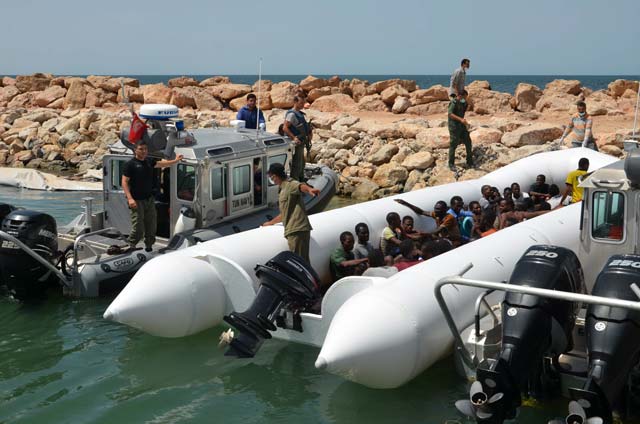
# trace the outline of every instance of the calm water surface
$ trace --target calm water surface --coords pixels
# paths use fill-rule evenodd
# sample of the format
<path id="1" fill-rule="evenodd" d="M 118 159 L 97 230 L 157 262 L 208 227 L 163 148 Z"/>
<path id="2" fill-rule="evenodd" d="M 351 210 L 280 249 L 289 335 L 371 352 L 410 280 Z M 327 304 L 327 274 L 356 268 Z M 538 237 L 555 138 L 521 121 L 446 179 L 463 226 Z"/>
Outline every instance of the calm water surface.
<path id="1" fill-rule="evenodd" d="M 166 339 L 151 336 L 101 319 L 110 300 L 70 300 L 59 297 L 38 305 L 22 305 L 5 298 L 0 300 L 0 422 L 5 423 L 323 423 L 470 423 L 456 412 L 453 403 L 467 394 L 466 384 L 454 371 L 452 358 L 445 359 L 402 388 L 391 390 L 372 390 L 315 369 L 314 364 L 319 349 L 277 341 L 270 341 L 264 344 L 257 358 L 246 360 L 228 359 L 217 347 L 217 337 L 224 328 L 218 327 L 188 338 Z M 60 193 L 32 192 L 0 187 L 0 201 L 46 211 L 65 222 L 78 213 L 84 193 Z M 557 400 L 552 405 L 524 407 L 518 418 L 519 423 L 542 423 L 554 415 L 562 415 L 567 401 Z"/>

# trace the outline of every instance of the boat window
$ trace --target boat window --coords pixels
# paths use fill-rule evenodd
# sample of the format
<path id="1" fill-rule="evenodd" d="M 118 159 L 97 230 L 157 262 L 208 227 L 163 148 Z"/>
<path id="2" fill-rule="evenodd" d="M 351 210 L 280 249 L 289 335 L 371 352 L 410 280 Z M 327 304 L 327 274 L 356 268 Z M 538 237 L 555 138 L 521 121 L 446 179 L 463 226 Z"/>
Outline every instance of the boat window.
<path id="1" fill-rule="evenodd" d="M 264 143 L 267 146 L 280 145 L 285 143 L 284 139 L 278 138 L 280 139 L 273 139 L 265 140 Z"/>
<path id="2" fill-rule="evenodd" d="M 115 190 L 118 190 L 122 188 L 121 185 L 122 178 L 124 171 L 125 165 L 128 160 L 127 159 L 119 160 L 111 160 L 111 167 L 110 171 L 112 188 Z"/>
<path id="3" fill-rule="evenodd" d="M 592 230 L 592 238 L 599 239 L 619 241 L 624 238 L 624 197 L 622 193 L 614 192 L 596 191 L 593 195 Z"/>
<path id="4" fill-rule="evenodd" d="M 238 195 L 249 192 L 251 189 L 251 165 L 241 165 L 233 168 L 233 194 Z"/>
<path id="5" fill-rule="evenodd" d="M 211 170 L 211 199 L 215 200 L 226 197 L 226 180 L 224 170 L 226 168 L 220 167 Z"/>
<path id="6" fill-rule="evenodd" d="M 287 154 L 283 152 L 283 154 L 271 156 L 268 159 L 267 169 L 274 163 L 279 163 L 286 167 Z M 271 186 L 275 185 L 274 183 L 270 182 L 269 181 L 269 186 Z"/>
<path id="7" fill-rule="evenodd" d="M 176 190 L 178 199 L 186 201 L 193 201 L 195 193 L 195 184 L 196 180 L 195 167 L 191 165 L 181 164 L 177 164 L 177 179 Z"/>
<path id="8" fill-rule="evenodd" d="M 229 146 L 225 146 L 225 147 L 212 148 L 212 149 L 207 150 L 208 155 L 213 157 L 214 156 L 227 155 L 233 153 L 233 149 Z"/>

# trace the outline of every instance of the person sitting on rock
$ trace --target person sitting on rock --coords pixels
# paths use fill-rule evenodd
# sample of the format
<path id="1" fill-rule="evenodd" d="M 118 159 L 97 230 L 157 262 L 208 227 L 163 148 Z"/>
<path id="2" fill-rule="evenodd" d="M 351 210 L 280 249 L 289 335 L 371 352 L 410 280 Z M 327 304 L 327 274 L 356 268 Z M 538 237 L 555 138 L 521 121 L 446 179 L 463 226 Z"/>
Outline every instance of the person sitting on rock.
<path id="1" fill-rule="evenodd" d="M 529 195 L 532 200 L 534 205 L 538 204 L 545 200 L 546 197 L 549 193 L 549 184 L 546 183 L 546 175 L 540 174 L 536 177 L 536 181 L 530 186 Z"/>
<path id="2" fill-rule="evenodd" d="M 515 206 L 515 210 L 520 211 L 528 211 L 531 205 L 531 201 L 528 194 L 521 191 L 519 183 L 515 182 L 511 184 L 511 188 L 512 198 Z"/>
<path id="3" fill-rule="evenodd" d="M 473 167 L 472 148 L 472 144 L 468 129 L 469 124 L 464 117 L 468 106 L 467 101 L 467 90 L 462 90 L 457 97 L 451 99 L 448 109 L 448 126 L 450 138 L 448 161 L 449 170 L 456 171 L 455 164 L 455 151 L 458 145 L 464 144 L 466 149 L 466 162 L 468 167 Z"/>
<path id="4" fill-rule="evenodd" d="M 370 255 L 374 248 L 371 242 L 369 241 L 370 233 L 368 225 L 362 222 L 355 225 L 355 231 L 357 239 L 357 243 L 355 245 L 353 250 L 355 258 L 358 259 L 366 258 Z"/>
<path id="5" fill-rule="evenodd" d="M 344 277 L 352 275 L 361 275 L 365 268 L 369 258 L 356 259 L 353 252 L 354 242 L 354 237 L 352 233 L 348 231 L 340 233 L 340 240 L 341 246 L 335 249 L 330 256 L 330 271 L 334 282 Z"/>
<path id="6" fill-rule="evenodd" d="M 388 256 L 392 258 L 399 254 L 399 246 L 404 237 L 401 227 L 401 222 L 399 214 L 395 212 L 389 212 L 386 217 L 387 226 L 383 230 L 380 239 L 380 249 L 386 258 Z"/>
<path id="7" fill-rule="evenodd" d="M 394 266 L 400 271 L 410 267 L 417 264 L 422 261 L 416 256 L 416 251 L 413 240 L 408 239 L 401 241 L 400 248 L 400 254 L 394 261 Z"/>
<path id="8" fill-rule="evenodd" d="M 597 151 L 599 150 L 592 135 L 592 126 L 593 124 L 591 116 L 587 112 L 587 107 L 585 101 L 579 101 L 576 103 L 577 109 L 577 113 L 572 116 L 560 140 L 563 144 L 566 137 L 568 137 L 572 147 L 585 147 Z"/>

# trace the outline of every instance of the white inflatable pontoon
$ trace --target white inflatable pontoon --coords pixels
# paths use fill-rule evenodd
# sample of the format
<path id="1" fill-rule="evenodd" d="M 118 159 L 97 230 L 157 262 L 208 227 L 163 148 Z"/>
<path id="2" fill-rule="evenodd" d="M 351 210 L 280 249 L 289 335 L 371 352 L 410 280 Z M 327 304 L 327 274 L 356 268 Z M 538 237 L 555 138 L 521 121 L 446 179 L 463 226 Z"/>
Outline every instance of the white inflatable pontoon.
<path id="1" fill-rule="evenodd" d="M 12 168 L 0 167 L 0 185 L 3 185 L 34 190 L 57 191 L 102 191 L 103 186 L 102 182 L 78 181 L 70 180 L 51 174 L 42 172 L 34 169 L 20 168 Z"/>
<path id="2" fill-rule="evenodd" d="M 256 229 L 199 244 L 195 246 L 164 255 L 145 264 L 108 308 L 104 317 L 158 336 L 179 337 L 190 335 L 219 324 L 225 314 L 246 309 L 254 299 L 258 283 L 253 271 L 256 264 L 264 264 L 276 254 L 287 249 L 282 225 Z M 401 198 L 430 210 L 436 201 L 449 199 L 456 194 L 468 201 L 478 198 L 483 184 L 501 187 L 517 182 L 526 187 L 540 174 L 546 174 L 548 182 L 563 185 L 566 174 L 576 168 L 580 157 L 589 157 L 592 170 L 617 160 L 613 157 L 585 149 L 571 149 L 562 151 L 541 153 L 518 161 L 476 180 L 442 185 L 317 214 L 310 217 L 313 228 L 310 251 L 311 263 L 325 281 L 329 279 L 328 260 L 330 253 L 338 244 L 339 234 L 343 231 L 353 229 L 358 222 L 365 222 L 370 226 L 373 242 L 384 227 L 386 214 L 391 211 L 410 213 L 395 202 L 393 198 Z M 278 331 L 275 336 L 318 346 L 322 345 L 333 315 L 354 294 L 374 284 L 387 284 L 385 279 L 351 277 L 337 282 L 328 292 L 323 301 L 322 315 L 303 314 L 305 332 Z M 389 281 L 409 289 L 406 295 L 420 299 L 421 291 L 433 299 L 432 288 L 426 281 L 421 284 L 412 272 L 404 271 Z M 457 258 L 442 271 L 449 274 L 458 270 L 453 264 L 463 265 L 458 252 L 475 251 L 478 243 L 472 243 L 463 250 L 457 249 L 449 255 Z M 451 338 L 441 320 L 437 322 L 443 337 L 436 348 L 437 356 L 446 350 Z M 324 350 L 318 364 L 339 373 L 341 366 Z M 521 249 L 544 240 L 543 236 L 537 241 L 528 235 L 520 237 Z M 369 383 L 364 377 L 361 383 L 379 387 L 392 387 L 395 383 Z M 576 237 L 569 231 L 557 233 L 572 240 Z M 498 279 L 504 273 L 493 264 Z M 522 250 L 514 251 L 512 261 L 516 260 Z M 512 245 L 511 240 L 503 242 L 503 248 Z M 490 237 L 491 243 L 497 243 L 501 238 Z M 477 250 L 486 255 L 487 248 Z M 435 308 L 433 314 L 441 316 Z M 509 230 L 503 234 L 514 234 Z"/>

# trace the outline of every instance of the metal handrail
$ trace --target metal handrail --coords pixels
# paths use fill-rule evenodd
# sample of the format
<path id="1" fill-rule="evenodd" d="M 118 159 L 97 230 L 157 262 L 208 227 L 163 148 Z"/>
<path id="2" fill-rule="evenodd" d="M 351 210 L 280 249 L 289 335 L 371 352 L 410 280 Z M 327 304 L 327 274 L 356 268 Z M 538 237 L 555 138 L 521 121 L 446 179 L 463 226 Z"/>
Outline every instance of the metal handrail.
<path id="1" fill-rule="evenodd" d="M 0 237 L 4 240 L 12 242 L 35 260 L 55 274 L 62 282 L 67 288 L 71 288 L 72 286 L 71 280 L 52 264 L 45 259 L 30 248 L 18 239 L 11 235 L 3 231 L 0 231 Z"/>
<path id="2" fill-rule="evenodd" d="M 465 346 L 459 331 L 443 296 L 442 291 L 442 287 L 446 285 L 458 285 L 525 294 L 567 301 L 576 302 L 628 309 L 636 311 L 640 311 L 640 301 L 633 301 L 575 293 L 502 283 L 478 280 L 463 278 L 462 276 L 472 268 L 473 264 L 469 263 L 457 274 L 450 276 L 441 278 L 436 284 L 434 288 L 434 294 L 455 340 L 457 349 L 466 365 L 472 368 L 478 367 L 478 360 L 469 351 Z M 634 283 L 631 288 L 640 296 L 640 291 Z"/>
<path id="3" fill-rule="evenodd" d="M 485 297 L 494 292 L 494 290 L 487 290 L 477 297 L 475 304 L 475 334 L 478 339 L 481 335 L 480 328 L 480 308 L 484 305 L 487 310 L 493 318 L 494 325 L 498 324 L 499 320 L 495 313 L 487 301 Z"/>
<path id="4" fill-rule="evenodd" d="M 113 231 L 117 232 L 118 234 L 122 234 L 114 227 L 110 227 L 102 229 L 96 231 L 82 234 L 75 238 L 74 242 L 73 253 L 73 262 L 72 267 L 74 275 L 78 272 L 78 252 L 80 244 L 87 237 Z M 87 245 L 91 249 L 94 254 L 96 252 Z"/>

